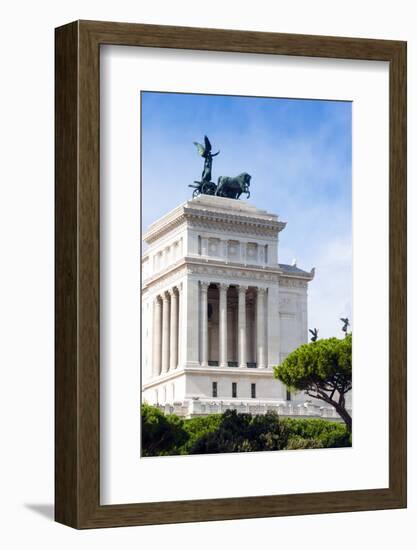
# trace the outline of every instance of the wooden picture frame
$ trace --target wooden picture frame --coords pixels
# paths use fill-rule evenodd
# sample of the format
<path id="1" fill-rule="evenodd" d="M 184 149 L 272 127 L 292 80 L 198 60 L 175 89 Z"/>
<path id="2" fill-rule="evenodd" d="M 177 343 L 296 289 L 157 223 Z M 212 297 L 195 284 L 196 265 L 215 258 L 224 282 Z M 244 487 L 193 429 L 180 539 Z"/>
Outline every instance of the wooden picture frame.
<path id="1" fill-rule="evenodd" d="M 265 517 L 400 508 L 406 507 L 406 42 L 393 41 L 148 25 L 85 21 L 77 21 L 56 29 L 56 298 L 55 442 L 56 521 L 77 528 L 91 528 Z M 316 493 L 116 505 L 100 505 L 99 490 L 100 401 L 99 306 L 99 199 L 99 66 L 100 46 L 105 44 L 182 49 L 381 61 L 389 61 L 389 232 L 389 488 Z"/>

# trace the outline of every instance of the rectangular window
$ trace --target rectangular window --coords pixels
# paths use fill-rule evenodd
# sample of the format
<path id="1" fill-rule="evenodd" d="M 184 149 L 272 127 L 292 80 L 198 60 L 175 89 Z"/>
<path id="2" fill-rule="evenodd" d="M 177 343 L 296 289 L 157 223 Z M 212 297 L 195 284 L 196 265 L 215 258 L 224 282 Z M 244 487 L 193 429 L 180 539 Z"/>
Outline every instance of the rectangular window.
<path id="1" fill-rule="evenodd" d="M 256 385 L 255 383 L 251 383 L 251 398 L 256 398 Z"/>
<path id="2" fill-rule="evenodd" d="M 286 397 L 287 401 L 291 401 L 291 393 L 288 389 L 286 392 Z"/>
<path id="3" fill-rule="evenodd" d="M 212 397 L 217 397 L 218 395 L 218 389 L 217 382 L 212 382 Z"/>
<path id="4" fill-rule="evenodd" d="M 237 384 L 238 383 L 234 382 L 232 384 L 232 397 L 235 398 L 237 397 Z"/>

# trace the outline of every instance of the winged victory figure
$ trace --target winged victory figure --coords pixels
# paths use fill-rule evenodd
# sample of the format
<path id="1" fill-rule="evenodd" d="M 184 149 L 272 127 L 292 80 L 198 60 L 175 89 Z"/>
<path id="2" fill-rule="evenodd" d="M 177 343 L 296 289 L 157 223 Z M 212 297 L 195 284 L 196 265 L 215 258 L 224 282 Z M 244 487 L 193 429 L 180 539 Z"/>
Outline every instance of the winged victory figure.
<path id="1" fill-rule="evenodd" d="M 211 172 L 212 168 L 212 161 L 213 157 L 218 155 L 220 151 L 213 154 L 211 152 L 212 146 L 206 134 L 204 137 L 204 145 L 197 142 L 193 142 L 199 153 L 204 159 L 204 164 L 201 181 L 194 181 L 194 185 L 189 185 L 189 187 L 194 187 L 193 198 L 200 194 L 214 195 L 216 193 L 217 187 L 215 183 L 211 181 L 212 176 Z"/>

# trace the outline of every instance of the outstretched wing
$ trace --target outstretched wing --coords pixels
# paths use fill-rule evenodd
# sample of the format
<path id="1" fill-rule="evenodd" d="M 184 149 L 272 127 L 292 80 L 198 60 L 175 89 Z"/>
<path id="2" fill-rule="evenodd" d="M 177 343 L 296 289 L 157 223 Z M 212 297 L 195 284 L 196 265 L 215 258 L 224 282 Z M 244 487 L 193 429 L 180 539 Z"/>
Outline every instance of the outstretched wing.
<path id="1" fill-rule="evenodd" d="M 197 142 L 193 142 L 197 149 L 199 154 L 202 156 L 204 156 L 205 152 L 204 146 L 201 144 Z"/>
<path id="2" fill-rule="evenodd" d="M 212 147 L 210 142 L 207 136 L 205 134 L 204 139 L 205 145 L 205 149 L 206 153 L 211 152 Z"/>

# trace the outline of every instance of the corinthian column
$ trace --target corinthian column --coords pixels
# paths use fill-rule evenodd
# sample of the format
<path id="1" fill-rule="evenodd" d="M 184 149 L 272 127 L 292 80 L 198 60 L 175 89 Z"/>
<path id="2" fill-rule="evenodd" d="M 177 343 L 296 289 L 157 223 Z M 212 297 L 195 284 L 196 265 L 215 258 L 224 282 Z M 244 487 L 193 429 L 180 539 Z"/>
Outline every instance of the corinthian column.
<path id="1" fill-rule="evenodd" d="M 165 374 L 168 370 L 169 364 L 169 302 L 168 295 L 165 291 L 162 296 L 162 365 L 161 372 Z"/>
<path id="2" fill-rule="evenodd" d="M 154 301 L 153 329 L 153 341 L 152 364 L 152 372 L 153 376 L 158 376 L 161 371 L 161 336 L 162 304 L 161 299 L 158 295 Z"/>
<path id="3" fill-rule="evenodd" d="M 170 314 L 170 344 L 169 367 L 170 370 L 177 368 L 178 362 L 178 296 L 175 290 L 171 289 L 169 292 L 171 301 Z"/>
<path id="4" fill-rule="evenodd" d="M 246 331 L 246 295 L 247 287 L 240 285 L 238 291 L 238 361 L 239 367 L 247 367 L 246 350 L 247 350 Z"/>
<path id="5" fill-rule="evenodd" d="M 219 285 L 220 300 L 219 298 L 219 328 L 220 358 L 220 367 L 228 367 L 227 350 L 227 290 L 229 285 L 223 283 Z"/>
<path id="6" fill-rule="evenodd" d="M 265 368 L 265 359 L 266 355 L 265 350 L 265 288 L 258 288 L 257 295 L 257 368 Z"/>
<path id="7" fill-rule="evenodd" d="M 200 326 L 201 330 L 200 338 L 201 346 L 201 364 L 204 368 L 208 366 L 208 291 L 209 283 L 204 282 L 200 282 L 201 296 L 201 322 Z"/>

